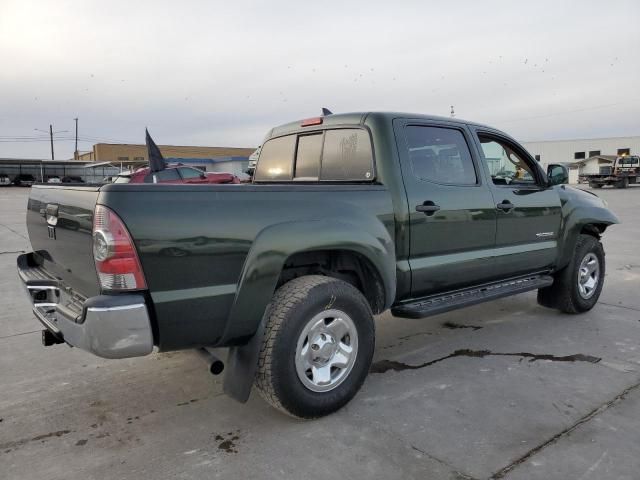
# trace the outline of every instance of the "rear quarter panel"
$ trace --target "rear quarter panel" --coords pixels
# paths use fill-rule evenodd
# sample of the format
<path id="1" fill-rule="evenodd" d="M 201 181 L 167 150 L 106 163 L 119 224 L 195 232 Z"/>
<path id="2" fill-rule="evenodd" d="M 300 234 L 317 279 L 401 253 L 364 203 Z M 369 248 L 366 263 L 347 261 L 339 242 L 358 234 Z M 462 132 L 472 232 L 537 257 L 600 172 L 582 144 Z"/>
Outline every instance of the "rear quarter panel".
<path id="1" fill-rule="evenodd" d="M 353 249 L 377 258 L 378 264 L 389 276 L 395 273 L 394 219 L 391 199 L 385 187 L 378 185 L 108 185 L 97 202 L 111 207 L 124 221 L 136 244 L 154 305 L 159 333 L 159 346 L 163 351 L 207 345 L 230 345 L 239 343 L 253 334 L 273 292 L 283 264 L 287 257 L 298 251 L 331 247 Z M 395 290 L 395 277 L 391 282 Z"/>

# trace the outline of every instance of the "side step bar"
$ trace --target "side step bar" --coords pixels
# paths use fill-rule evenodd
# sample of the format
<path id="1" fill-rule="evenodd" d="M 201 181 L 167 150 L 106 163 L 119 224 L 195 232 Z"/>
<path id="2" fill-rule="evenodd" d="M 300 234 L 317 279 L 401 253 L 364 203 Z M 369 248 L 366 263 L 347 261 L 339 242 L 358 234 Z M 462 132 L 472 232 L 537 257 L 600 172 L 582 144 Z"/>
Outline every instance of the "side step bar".
<path id="1" fill-rule="evenodd" d="M 552 276 L 543 274 L 537 274 L 505 280 L 450 292 L 426 297 L 396 306 L 391 309 L 393 316 L 408 318 L 422 318 L 496 299 L 545 287 L 550 286 L 554 281 Z"/>

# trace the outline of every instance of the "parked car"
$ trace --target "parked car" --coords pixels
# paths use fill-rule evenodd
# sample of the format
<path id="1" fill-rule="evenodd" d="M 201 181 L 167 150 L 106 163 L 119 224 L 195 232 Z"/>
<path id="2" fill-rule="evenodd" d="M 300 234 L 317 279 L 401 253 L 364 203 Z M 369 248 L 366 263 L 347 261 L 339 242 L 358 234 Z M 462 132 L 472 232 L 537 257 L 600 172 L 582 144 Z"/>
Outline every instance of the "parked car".
<path id="1" fill-rule="evenodd" d="M 61 178 L 62 183 L 85 183 L 83 179 L 79 176 L 65 176 Z"/>
<path id="2" fill-rule="evenodd" d="M 272 129 L 264 141 L 251 185 L 163 186 L 152 188 L 141 183 L 152 175 L 147 170 L 133 175 L 128 184 L 93 186 L 35 186 L 31 191 L 27 214 L 28 235 L 34 251 L 18 257 L 18 271 L 29 292 L 36 316 L 44 327 L 43 344 L 67 343 L 107 359 L 142 356 L 153 352 L 195 348 L 209 360 L 211 373 L 220 373 L 224 365 L 212 348 L 228 348 L 224 391 L 238 401 L 246 401 L 254 384 L 269 404 L 291 415 L 307 418 L 323 416 L 341 408 L 356 394 L 368 374 L 376 342 L 373 315 L 390 310 L 397 317 L 420 318 L 535 289 L 539 304 L 571 314 L 589 311 L 599 299 L 605 276 L 605 257 L 600 238 L 618 219 L 596 195 L 567 186 L 568 170 L 564 165 L 549 165 L 547 173 L 516 140 L 491 127 L 456 119 L 414 115 L 370 112 L 332 115 L 294 122 Z M 70 229 L 58 227 L 59 218 L 85 214 L 87 228 Z M 496 158 L 509 158 L 493 177 L 488 164 Z M 505 170 L 524 169 L 527 174 L 510 175 L 507 184 Z"/>
<path id="3" fill-rule="evenodd" d="M 14 179 L 14 185 L 19 186 L 25 187 L 29 187 L 33 185 L 36 181 L 35 177 L 33 175 L 29 174 L 18 174 Z"/>
<path id="4" fill-rule="evenodd" d="M 53 183 L 57 184 L 58 183 L 62 183 L 60 177 L 55 176 L 51 176 L 50 178 L 49 176 L 46 183 Z"/>
<path id="5" fill-rule="evenodd" d="M 207 172 L 191 167 L 179 165 L 169 165 L 163 170 L 156 172 L 151 172 L 149 167 L 140 168 L 131 173 L 125 172 L 118 175 L 112 182 L 118 184 L 125 183 L 146 183 L 187 184 L 212 184 L 235 183 L 240 183 L 240 181 L 235 175 L 228 173 L 221 173 Z"/>
<path id="6" fill-rule="evenodd" d="M 4 174 L 0 174 L 0 186 L 10 186 L 12 182 L 11 181 L 8 175 Z"/>

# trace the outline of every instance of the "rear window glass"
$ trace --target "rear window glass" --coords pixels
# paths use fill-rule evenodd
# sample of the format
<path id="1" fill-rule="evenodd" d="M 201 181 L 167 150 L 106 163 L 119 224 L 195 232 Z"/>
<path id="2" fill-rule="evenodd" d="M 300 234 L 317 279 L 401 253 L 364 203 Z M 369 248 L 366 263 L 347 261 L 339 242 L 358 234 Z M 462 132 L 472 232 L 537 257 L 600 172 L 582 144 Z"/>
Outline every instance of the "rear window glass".
<path id="1" fill-rule="evenodd" d="M 295 166 L 295 179 L 312 179 L 317 180 L 319 175 L 323 136 L 321 132 L 320 134 L 300 136 L 298 139 L 298 145 Z"/>
<path id="2" fill-rule="evenodd" d="M 183 178 L 200 178 L 203 173 L 202 171 L 191 168 L 179 168 L 180 174 L 181 174 Z"/>
<path id="3" fill-rule="evenodd" d="M 292 169 L 293 159 L 296 137 L 294 134 L 270 140 L 264 144 L 261 150 L 255 175 L 256 181 L 269 181 L 290 180 L 292 176 Z"/>
<path id="4" fill-rule="evenodd" d="M 283 136 L 267 141 L 262 148 L 255 173 L 255 181 L 270 181 L 305 180 L 340 181 L 373 181 L 373 155 L 369 133 L 363 129 L 330 129 L 320 133 Z"/>
<path id="5" fill-rule="evenodd" d="M 373 176 L 373 158 L 371 144 L 368 132 L 362 129 L 337 129 L 325 131 L 325 136 L 320 179 L 342 181 L 349 180 L 354 181 L 371 180 Z"/>
<path id="6" fill-rule="evenodd" d="M 143 181 L 146 183 L 156 183 L 180 180 L 179 174 L 175 168 L 171 168 L 148 174 Z M 153 180 L 155 176 L 155 181 Z"/>

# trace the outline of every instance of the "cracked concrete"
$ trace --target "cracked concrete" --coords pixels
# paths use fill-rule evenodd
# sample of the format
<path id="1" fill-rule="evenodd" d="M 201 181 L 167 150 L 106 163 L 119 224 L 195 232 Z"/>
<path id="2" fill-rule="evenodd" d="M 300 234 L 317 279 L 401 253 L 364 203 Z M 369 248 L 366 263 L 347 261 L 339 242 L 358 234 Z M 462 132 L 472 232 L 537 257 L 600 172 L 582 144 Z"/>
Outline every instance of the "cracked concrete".
<path id="1" fill-rule="evenodd" d="M 221 394 L 221 379 L 208 375 L 200 359 L 192 352 L 175 352 L 117 361 L 104 360 L 65 346 L 42 348 L 36 322 L 14 272 L 16 252 L 30 249 L 23 223 L 27 189 L 0 189 L 0 271 L 3 308 L 0 314 L 0 457 L 0 478 L 10 480 L 37 478 L 64 479 L 180 478 L 277 479 L 297 478 L 470 479 L 637 479 L 640 466 L 636 448 L 640 443 L 640 286 L 637 212 L 640 207 L 640 188 L 597 191 L 625 223 L 604 235 L 608 272 L 602 299 L 592 312 L 574 317 L 538 307 L 533 292 L 422 320 L 396 319 L 387 314 L 376 318 L 377 344 L 372 372 L 359 395 L 345 409 L 327 418 L 307 423 L 284 416 L 267 406 L 255 393 L 244 406 Z"/>
<path id="2" fill-rule="evenodd" d="M 528 358 L 530 362 L 541 360 L 561 362 L 574 362 L 579 361 L 593 363 L 598 363 L 602 358 L 581 354 L 576 354 L 563 356 L 559 356 L 547 354 L 534 354 L 525 352 L 513 353 L 492 352 L 488 350 L 480 350 L 460 349 L 446 356 L 417 365 L 410 365 L 401 362 L 390 360 L 380 360 L 373 363 L 369 373 L 384 373 L 390 370 L 397 371 L 420 369 L 453 358 L 462 356 L 469 357 L 483 358 L 489 356 L 511 356 L 524 358 Z"/>
<path id="3" fill-rule="evenodd" d="M 610 400 L 594 409 L 585 415 L 569 427 L 556 434 L 551 438 L 527 452 L 522 456 L 500 470 L 490 477 L 491 480 L 496 480 L 504 478 L 510 472 L 546 448 L 550 446 L 591 420 L 598 415 L 604 412 L 621 401 L 631 393 L 640 388 L 640 383 L 637 383 L 627 388 Z"/>

